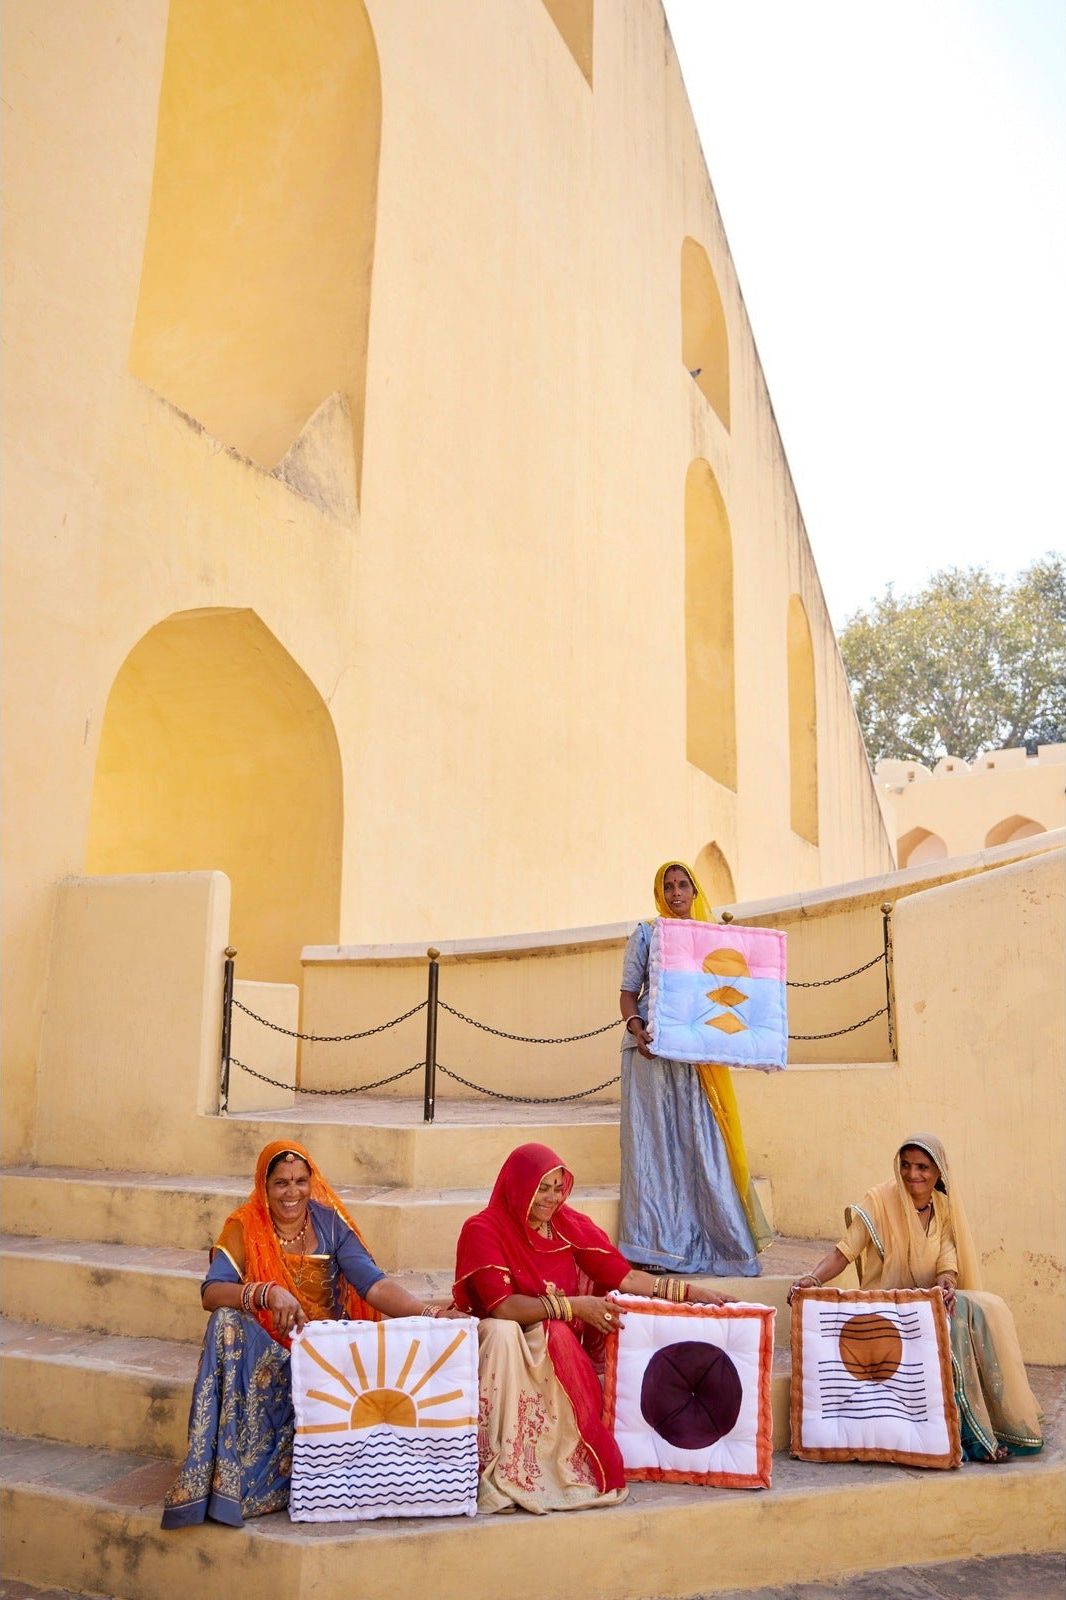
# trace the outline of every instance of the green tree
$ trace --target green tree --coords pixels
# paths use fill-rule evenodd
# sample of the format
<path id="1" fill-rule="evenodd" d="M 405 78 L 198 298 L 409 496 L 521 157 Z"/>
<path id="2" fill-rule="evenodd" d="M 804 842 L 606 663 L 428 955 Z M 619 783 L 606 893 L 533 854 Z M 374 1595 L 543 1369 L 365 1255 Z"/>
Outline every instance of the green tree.
<path id="1" fill-rule="evenodd" d="M 984 750 L 1066 740 L 1066 560 L 1050 552 L 1009 582 L 990 575 L 985 567 L 953 568 L 936 573 L 920 593 L 898 598 L 890 584 L 883 595 L 848 619 L 839 641 L 868 755 L 873 763 L 888 756 L 931 764 L 947 753 L 971 760 Z"/>

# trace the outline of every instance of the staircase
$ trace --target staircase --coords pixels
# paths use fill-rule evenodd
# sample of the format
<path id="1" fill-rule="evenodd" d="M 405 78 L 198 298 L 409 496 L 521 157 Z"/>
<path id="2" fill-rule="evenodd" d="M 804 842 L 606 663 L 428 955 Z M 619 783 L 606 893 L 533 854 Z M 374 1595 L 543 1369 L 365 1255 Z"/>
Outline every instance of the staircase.
<path id="1" fill-rule="evenodd" d="M 540 1600 L 557 1593 L 636 1600 L 783 1584 L 896 1564 L 1058 1548 L 1064 1478 L 1063 1375 L 1059 1369 L 1033 1368 L 1032 1381 L 1047 1415 L 1048 1447 L 1037 1460 L 937 1474 L 874 1466 L 818 1466 L 788 1458 L 787 1285 L 826 1245 L 780 1238 L 765 1257 L 761 1280 L 716 1280 L 728 1292 L 776 1306 L 778 1351 L 774 1377 L 775 1485 L 765 1494 L 637 1484 L 622 1508 L 559 1515 L 295 1526 L 281 1513 L 233 1530 L 210 1526 L 164 1534 L 159 1530 L 160 1500 L 184 1451 L 188 1402 L 205 1319 L 197 1298 L 208 1246 L 226 1213 L 247 1194 L 257 1149 L 274 1137 L 304 1142 L 355 1212 L 378 1261 L 417 1291 L 445 1292 L 460 1222 L 483 1204 L 500 1163 L 514 1145 L 532 1139 L 554 1147 L 581 1180 L 572 1201 L 614 1234 L 617 1210 L 617 1108 L 610 1105 L 499 1108 L 447 1101 L 430 1128 L 421 1123 L 421 1102 L 298 1096 L 292 1110 L 197 1119 L 198 1175 L 24 1166 L 0 1172 L 4 1222 L 0 1335 L 0 1423 L 4 1430 L 5 1577 L 120 1600 L 226 1595 L 228 1600 L 261 1600 L 265 1591 L 306 1600 L 415 1594 Z M 758 1186 L 769 1219 L 774 1197 L 765 1179 Z"/>

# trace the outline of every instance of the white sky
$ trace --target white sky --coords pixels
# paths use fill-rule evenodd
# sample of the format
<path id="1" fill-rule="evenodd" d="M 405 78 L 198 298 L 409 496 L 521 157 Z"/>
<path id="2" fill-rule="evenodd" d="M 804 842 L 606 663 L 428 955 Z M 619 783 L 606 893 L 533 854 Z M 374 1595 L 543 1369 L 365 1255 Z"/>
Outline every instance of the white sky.
<path id="1" fill-rule="evenodd" d="M 1010 576 L 1047 549 L 1063 549 L 1066 351 L 1066 0 L 897 0 L 891 7 L 862 0 L 663 0 L 830 609 L 836 626 L 893 580 L 899 593 L 914 590 L 941 566 L 981 563 Z"/>

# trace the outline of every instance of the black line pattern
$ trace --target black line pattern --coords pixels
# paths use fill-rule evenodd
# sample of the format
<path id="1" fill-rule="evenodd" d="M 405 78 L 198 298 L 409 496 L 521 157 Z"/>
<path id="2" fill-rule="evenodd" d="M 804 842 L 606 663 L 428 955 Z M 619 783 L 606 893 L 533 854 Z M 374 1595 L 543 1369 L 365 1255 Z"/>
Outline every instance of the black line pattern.
<path id="1" fill-rule="evenodd" d="M 294 1521 L 342 1520 L 347 1516 L 376 1517 L 467 1513 L 476 1505 L 478 1470 L 476 1429 L 469 1424 L 446 1434 L 419 1434 L 383 1426 L 344 1440 L 295 1438 L 289 1512 Z"/>

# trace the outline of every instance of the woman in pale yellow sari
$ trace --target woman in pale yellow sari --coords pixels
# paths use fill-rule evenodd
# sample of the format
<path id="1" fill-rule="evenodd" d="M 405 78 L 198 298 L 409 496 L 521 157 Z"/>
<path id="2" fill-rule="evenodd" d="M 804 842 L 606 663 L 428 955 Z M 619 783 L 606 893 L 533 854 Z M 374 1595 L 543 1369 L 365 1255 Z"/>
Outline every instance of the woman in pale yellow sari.
<path id="1" fill-rule="evenodd" d="M 979 1265 L 962 1203 L 951 1181 L 946 1152 L 938 1137 L 920 1133 L 906 1140 L 895 1154 L 895 1179 L 870 1190 L 859 1205 L 845 1209 L 846 1233 L 811 1272 L 794 1281 L 792 1289 L 824 1285 L 854 1261 L 862 1289 L 940 1288 L 950 1319 L 953 1369 L 964 1453 L 971 1460 L 996 1461 L 1042 1449 L 1039 1408 L 1028 1383 L 1015 1325 L 1009 1308 L 999 1296 L 981 1290 Z"/>

